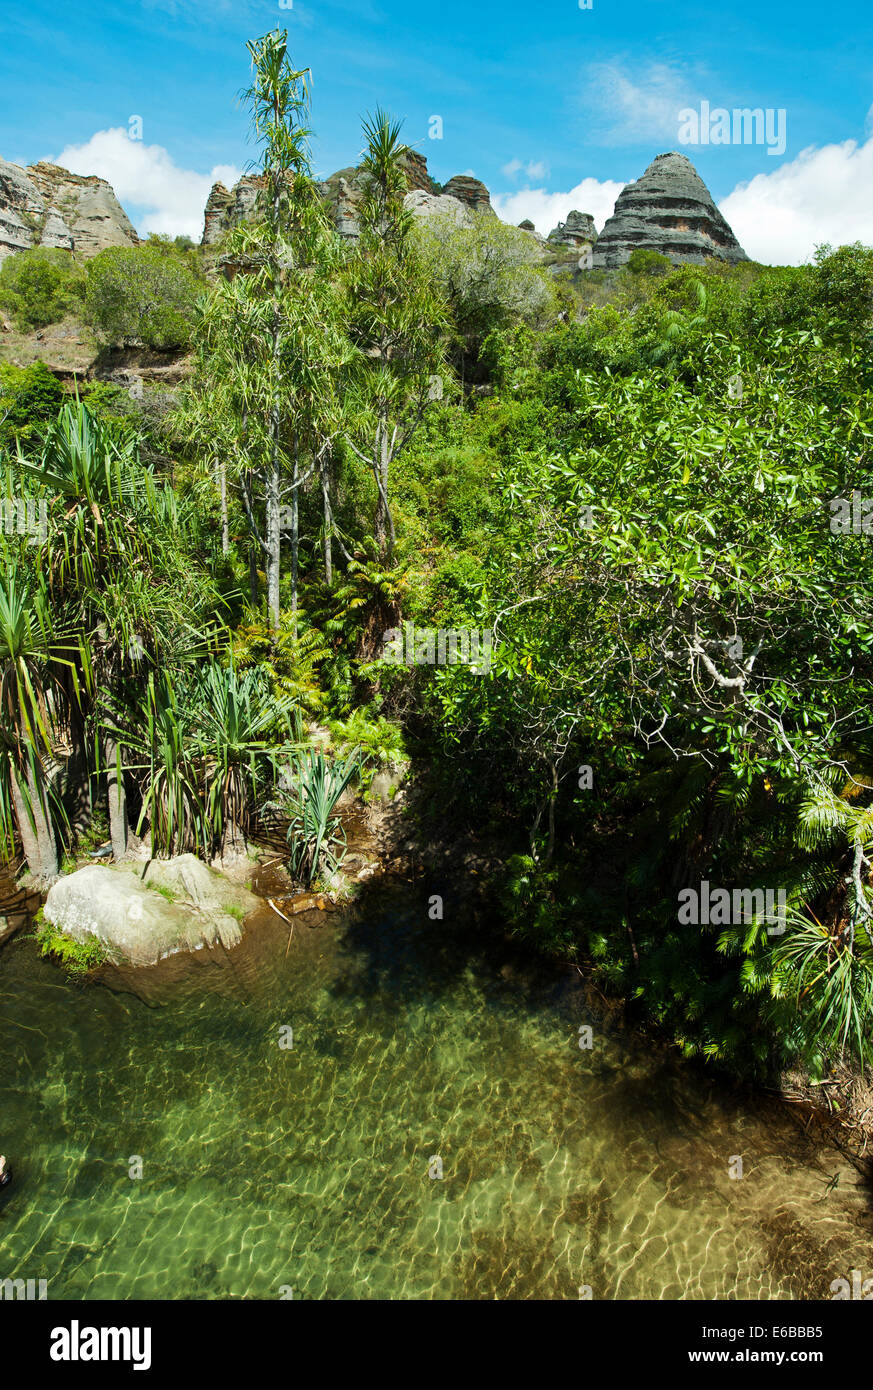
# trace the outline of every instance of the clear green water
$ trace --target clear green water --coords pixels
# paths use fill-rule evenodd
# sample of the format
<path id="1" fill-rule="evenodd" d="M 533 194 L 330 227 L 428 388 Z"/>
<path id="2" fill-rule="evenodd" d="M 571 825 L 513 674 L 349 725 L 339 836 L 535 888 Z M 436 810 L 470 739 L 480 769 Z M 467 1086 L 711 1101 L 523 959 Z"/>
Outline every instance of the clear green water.
<path id="1" fill-rule="evenodd" d="M 17 1182 L 0 1209 L 0 1277 L 46 1277 L 51 1298 L 277 1298 L 285 1285 L 299 1298 L 578 1298 L 585 1284 L 596 1298 L 828 1298 L 830 1280 L 870 1266 L 870 1202 L 853 1169 L 834 1152 L 806 1145 L 797 1127 L 627 1039 L 609 1038 L 594 1025 L 594 1050 L 579 1050 L 578 1026 L 587 1021 L 576 978 L 522 969 L 502 945 L 483 946 L 469 924 L 431 923 L 424 903 L 376 899 L 356 927 L 333 918 L 317 931 L 297 924 L 286 960 L 287 926 L 260 924 L 231 956 L 210 964 L 202 952 L 174 984 L 181 963 L 157 971 L 156 1007 L 100 986 L 77 987 L 20 940 L 0 956 L 0 1148 L 16 1162 Z M 731 1157 L 743 1155 L 744 1178 L 729 1178 Z M 293 1049 L 277 1045 L 282 1025 L 293 1028 Z M 144 1161 L 141 1181 L 127 1175 L 134 1154 Z M 442 1159 L 443 1179 L 428 1177 L 432 1156 Z M 840 1170 L 838 1190 L 827 1192 L 827 1178 Z"/>

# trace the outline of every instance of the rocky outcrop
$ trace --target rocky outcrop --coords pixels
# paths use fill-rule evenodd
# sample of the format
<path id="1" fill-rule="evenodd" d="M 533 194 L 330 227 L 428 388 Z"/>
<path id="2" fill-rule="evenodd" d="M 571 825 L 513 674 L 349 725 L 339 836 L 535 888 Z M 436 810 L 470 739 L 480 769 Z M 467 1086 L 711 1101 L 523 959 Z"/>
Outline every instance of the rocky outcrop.
<path id="1" fill-rule="evenodd" d="M 330 210 L 336 227 L 341 236 L 353 240 L 357 238 L 360 232 L 358 212 L 364 193 L 364 188 L 357 170 L 353 167 L 347 167 L 320 184 L 319 189 Z"/>
<path id="2" fill-rule="evenodd" d="M 657 156 L 640 179 L 627 185 L 618 196 L 613 215 L 607 222 L 594 248 L 593 268 L 616 268 L 625 264 L 634 250 L 639 248 L 657 251 L 676 264 L 703 264 L 707 259 L 716 258 L 733 264 L 748 259 L 690 161 L 684 155 L 673 152 Z"/>
<path id="3" fill-rule="evenodd" d="M 260 906 L 259 900 L 246 889 L 231 883 L 190 854 L 166 861 L 150 860 L 144 875 L 135 867 L 90 865 L 56 881 L 49 891 L 44 908 L 44 918 L 55 929 L 81 943 L 97 937 L 114 963 L 135 966 L 153 965 L 172 954 L 210 947 L 220 942 L 227 950 L 238 944 L 242 936 L 241 920 Z"/>
<path id="4" fill-rule="evenodd" d="M 28 249 L 35 244 L 39 244 L 43 227 L 48 217 L 48 210 L 40 193 L 25 171 L 19 166 L 0 160 L 0 259 L 17 251 Z"/>
<path id="5" fill-rule="evenodd" d="M 410 149 L 405 158 L 407 188 L 406 204 L 416 216 L 427 218 L 439 215 L 449 215 L 462 224 L 471 211 L 492 212 L 489 190 L 480 181 L 465 175 L 454 176 L 442 189 L 428 174 L 426 157 Z M 254 215 L 260 181 L 258 176 L 247 175 L 229 192 L 220 182 L 212 187 L 206 206 L 202 245 L 214 245 L 230 230 Z M 353 241 L 360 235 L 359 211 L 365 190 L 365 176 L 359 168 L 349 165 L 318 184 L 319 191 L 329 208 L 337 231 L 346 239 Z"/>
<path id="6" fill-rule="evenodd" d="M 578 251 L 586 247 L 593 247 L 597 239 L 597 234 L 593 218 L 590 214 L 574 210 L 567 214 L 566 220 L 562 222 L 548 234 L 548 241 L 555 245 L 565 246 Z"/>
<path id="7" fill-rule="evenodd" d="M 202 239 L 202 245 L 211 245 L 219 239 L 224 228 L 231 224 L 231 211 L 233 204 L 233 196 L 223 183 L 217 182 L 212 188 L 208 197 L 204 215 L 204 231 Z"/>
<path id="8" fill-rule="evenodd" d="M 406 151 L 404 162 L 406 168 L 407 186 L 410 191 L 419 190 L 429 193 L 439 192 L 437 186 L 429 175 L 426 157 L 411 148 Z"/>
<path id="9" fill-rule="evenodd" d="M 404 200 L 405 207 L 411 211 L 415 217 L 427 220 L 434 218 L 450 218 L 458 225 L 470 225 L 470 210 L 465 204 L 454 198 L 446 195 L 430 194 L 417 190 L 407 194 Z"/>
<path id="10" fill-rule="evenodd" d="M 52 164 L 40 163 L 25 168 L 0 160 L 0 260 L 18 251 L 40 246 L 68 249 L 88 258 L 108 246 L 137 244 L 137 235 L 109 184 L 96 176 L 79 176 Z"/>
<path id="11" fill-rule="evenodd" d="M 442 195 L 456 199 L 471 210 L 493 212 L 491 205 L 489 191 L 481 181 L 466 175 L 459 175 L 451 178 L 443 187 L 441 191 Z"/>

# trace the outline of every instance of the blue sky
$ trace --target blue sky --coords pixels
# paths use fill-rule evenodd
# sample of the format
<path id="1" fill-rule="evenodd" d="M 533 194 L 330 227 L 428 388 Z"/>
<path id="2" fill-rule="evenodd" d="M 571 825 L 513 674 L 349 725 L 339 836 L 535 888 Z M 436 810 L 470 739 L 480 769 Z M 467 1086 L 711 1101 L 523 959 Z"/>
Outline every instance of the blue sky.
<path id="1" fill-rule="evenodd" d="M 873 240 L 873 146 L 868 137 L 873 91 L 873 5 L 854 0 L 814 6 L 802 0 L 710 6 L 667 0 L 592 0 L 592 9 L 580 9 L 578 0 L 507 3 L 485 0 L 399 3 L 395 0 L 293 0 L 293 9 L 269 0 L 129 0 L 67 7 L 56 0 L 5 0 L 0 15 L 0 157 L 26 164 L 46 157 L 109 178 L 139 230 L 194 231 L 213 175 L 232 179 L 254 157 L 238 93 L 249 77 L 245 41 L 279 25 L 289 30 L 294 61 L 313 70 L 314 167 L 323 175 L 357 160 L 360 115 L 380 103 L 405 120 L 404 135 L 424 153 L 437 180 L 467 171 L 486 182 L 507 221 L 529 215 L 544 232 L 572 207 L 591 212 L 601 227 L 622 184 L 638 176 L 657 153 L 677 147 L 689 155 L 751 253 L 768 260 L 804 260 L 817 240 Z M 678 111 L 711 107 L 758 107 L 786 111 L 786 148 L 775 157 L 759 144 L 679 145 Z M 142 117 L 142 141 L 127 139 L 133 115 Z M 429 121 L 441 116 L 443 139 L 428 139 Z"/>

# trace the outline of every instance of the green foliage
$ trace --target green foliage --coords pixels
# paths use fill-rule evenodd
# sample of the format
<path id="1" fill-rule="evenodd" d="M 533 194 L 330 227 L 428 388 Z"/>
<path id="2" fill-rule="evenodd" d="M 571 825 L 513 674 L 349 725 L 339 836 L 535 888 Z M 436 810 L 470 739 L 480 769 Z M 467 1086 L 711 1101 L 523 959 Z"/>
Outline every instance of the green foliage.
<path id="1" fill-rule="evenodd" d="M 559 877 L 557 870 L 549 870 L 531 855 L 516 854 L 509 857 L 505 866 L 505 876 L 500 888 L 500 904 L 507 926 L 512 934 L 546 954 L 555 955 L 566 960 L 575 960 L 578 948 L 578 935 L 573 921 L 579 906 L 577 900 L 565 897 L 562 902 L 558 897 Z"/>
<path id="2" fill-rule="evenodd" d="M 276 777 L 276 760 L 295 733 L 290 699 L 276 699 L 270 692 L 266 674 L 258 667 L 241 672 L 213 660 L 196 672 L 184 672 L 176 679 L 163 670 L 149 676 L 141 701 L 133 705 L 129 719 L 108 723 L 109 732 L 137 759 L 128 765 L 140 782 L 142 805 L 139 825 L 150 824 L 153 848 L 166 855 L 194 850 L 208 856 L 223 853 L 228 846 L 242 847 L 251 828 L 255 808 L 272 788 Z"/>
<path id="3" fill-rule="evenodd" d="M 54 958 L 69 975 L 75 978 L 82 978 L 112 959 L 105 946 L 97 937 L 88 936 L 82 943 L 57 930 L 42 917 L 37 926 L 37 940 L 41 956 Z"/>
<path id="4" fill-rule="evenodd" d="M 850 379 L 834 380 L 833 360 L 806 337 L 775 339 L 753 355 L 709 327 L 711 279 L 668 277 L 642 341 L 674 345 L 680 375 L 652 368 L 621 376 L 567 366 L 568 351 L 591 334 L 568 334 L 541 389 L 559 395 L 567 419 L 565 447 L 522 451 L 504 465 L 496 487 L 505 507 L 496 524 L 480 599 L 480 622 L 496 613 L 497 646 L 488 680 L 440 671 L 432 684 L 433 722 L 448 749 L 466 749 L 465 793 L 483 801 L 511 800 L 539 825 L 551 801 L 549 778 L 557 776 L 557 838 L 571 827 L 576 849 L 605 879 L 597 901 L 588 901 L 578 929 L 607 978 L 694 1053 L 762 1070 L 794 1049 L 838 1052 L 849 1036 L 859 1051 L 857 1020 L 867 1017 L 862 921 L 833 989 L 851 987 L 859 1002 L 848 1033 L 830 997 L 814 1005 L 810 964 L 794 997 L 792 1021 L 746 990 L 741 965 L 727 965 L 712 931 L 679 928 L 674 885 L 709 881 L 785 888 L 797 908 L 835 890 L 834 848 L 857 842 L 871 796 L 862 780 L 858 803 L 830 816 L 830 838 L 811 843 L 805 800 L 841 766 L 858 778 L 871 753 L 864 717 L 873 643 L 869 604 L 870 558 L 864 540 L 832 535 L 823 499 L 845 494 L 848 454 L 853 485 L 867 496 L 871 462 L 850 440 L 869 437 L 873 400 Z M 541 877 L 522 871 L 516 890 L 545 946 L 556 932 L 549 876 L 559 872 L 558 903 L 573 891 L 573 867 L 560 868 L 547 849 Z M 595 822 L 568 795 L 575 763 L 595 764 L 605 799 Z M 742 409 L 732 405 L 727 382 L 739 373 L 743 383 Z M 778 956 L 768 979 L 784 972 Z"/>
<path id="5" fill-rule="evenodd" d="M 45 432 L 47 424 L 55 419 L 65 397 L 63 388 L 55 376 L 44 363 L 39 362 L 25 368 L 20 368 L 4 363 L 0 364 L 0 455 L 4 447 L 11 450 L 17 440 L 24 444 L 37 439 Z"/>
<path id="6" fill-rule="evenodd" d="M 340 819 L 335 813 L 336 804 L 358 770 L 357 749 L 344 758 L 331 763 L 322 754 L 309 750 L 296 758 L 294 787 L 286 796 L 285 804 L 289 815 L 288 839 L 290 864 L 293 872 L 308 887 L 316 877 L 326 880 L 340 867 L 343 858 L 345 838 Z"/>
<path id="7" fill-rule="evenodd" d="M 434 381 L 439 380 L 442 395 L 450 382 L 445 337 L 448 326 L 448 306 L 427 265 L 421 246 L 413 233 L 412 213 L 404 205 L 407 148 L 399 139 L 400 126 L 379 109 L 371 120 L 364 121 L 365 152 L 361 167 L 368 179 L 359 211 L 361 231 L 356 255 L 348 260 L 343 314 L 354 353 L 349 362 L 347 439 L 357 458 L 372 472 L 377 491 L 373 533 L 380 563 L 393 563 L 395 529 L 389 497 L 392 466 L 417 432 L 434 394 Z"/>
<path id="8" fill-rule="evenodd" d="M 19 329 L 42 328 L 62 320 L 66 314 L 80 310 L 83 302 L 85 285 L 84 273 L 69 252 L 60 249 L 34 248 L 5 258 L 0 264 L 0 309 L 9 313 Z"/>
<path id="9" fill-rule="evenodd" d="M 328 727 L 334 745 L 341 757 L 358 756 L 358 772 L 361 790 L 367 791 L 376 772 L 386 765 L 396 769 L 404 768 L 410 761 L 402 729 L 394 722 L 380 715 L 374 715 L 366 706 L 357 706 L 346 720 L 328 720 Z"/>
<path id="10" fill-rule="evenodd" d="M 492 383 L 501 390 L 515 392 L 529 385 L 534 377 L 538 367 L 537 353 L 538 339 L 527 324 L 516 324 L 509 327 L 497 327 L 488 332 L 479 347 L 479 363 L 485 368 Z"/>
<path id="11" fill-rule="evenodd" d="M 274 696 L 280 700 L 289 701 L 313 716 L 321 710 L 324 699 L 319 676 L 320 665 L 329 657 L 330 651 L 318 630 L 307 626 L 302 618 L 295 619 L 293 614 L 286 609 L 281 612 L 279 631 L 274 633 L 266 621 L 251 613 L 237 628 L 232 638 L 234 659 L 241 671 L 254 666 L 268 678 Z"/>
<path id="12" fill-rule="evenodd" d="M 873 249 L 856 242 L 850 246 L 843 246 L 835 250 L 827 244 L 818 248 L 815 259 L 816 263 L 813 297 L 820 327 L 842 340 L 863 340 L 869 346 L 871 331 L 873 327 Z"/>
<path id="13" fill-rule="evenodd" d="M 415 229 L 429 273 L 449 300 L 459 332 L 470 340 L 479 340 L 492 331 L 518 322 L 542 327 L 555 319 L 556 297 L 553 278 L 541 271 L 538 246 L 526 232 L 507 225 L 486 211 L 471 213 L 471 225 L 459 225 L 453 216 L 429 217 Z"/>
<path id="14" fill-rule="evenodd" d="M 192 272 L 186 257 L 175 252 L 170 244 L 157 246 L 149 242 L 137 247 L 111 247 L 100 252 L 87 265 L 86 312 L 90 323 L 108 344 L 116 346 L 143 344 L 154 349 L 167 350 L 184 348 L 190 341 L 201 284 Z"/>
<path id="15" fill-rule="evenodd" d="M 873 1013 L 873 944 L 868 931 L 862 926 L 851 936 L 845 932 L 835 933 L 816 919 L 796 912 L 789 917 L 790 927 L 773 951 L 774 976 L 771 989 L 775 998 L 788 998 L 793 1005 L 795 1014 L 805 1033 L 809 1051 L 849 1050 L 860 1062 L 869 1064 L 873 1058 L 873 1039 L 870 1032 L 870 1020 Z"/>
<path id="16" fill-rule="evenodd" d="M 873 250 L 857 243 L 835 249 L 826 245 L 818 248 L 813 266 L 767 268 L 752 286 L 742 307 L 742 313 L 749 332 L 764 335 L 804 330 L 817 334 L 825 341 L 843 344 L 863 344 L 868 351 L 873 327 Z"/>
<path id="17" fill-rule="evenodd" d="M 638 275 L 661 276 L 671 273 L 672 265 L 668 257 L 664 256 L 653 250 L 637 248 L 631 254 L 626 265 L 626 270 L 631 274 Z"/>

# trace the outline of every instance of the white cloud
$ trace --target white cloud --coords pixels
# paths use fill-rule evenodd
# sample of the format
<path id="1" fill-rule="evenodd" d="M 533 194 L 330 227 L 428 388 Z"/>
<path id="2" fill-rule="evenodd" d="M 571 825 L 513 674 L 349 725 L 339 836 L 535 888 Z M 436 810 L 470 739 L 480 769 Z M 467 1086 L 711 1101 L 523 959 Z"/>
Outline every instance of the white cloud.
<path id="1" fill-rule="evenodd" d="M 855 140 L 803 150 L 796 159 L 740 185 L 720 203 L 720 209 L 749 257 L 767 264 L 800 264 L 812 258 L 816 245 L 826 241 L 838 246 L 858 240 L 873 246 L 873 138 L 860 145 Z"/>
<path id="2" fill-rule="evenodd" d="M 548 177 L 549 167 L 544 161 L 530 162 L 525 165 L 521 160 L 514 158 L 502 167 L 501 171 L 506 177 L 514 179 L 523 171 L 529 180 L 534 181 Z"/>
<path id="3" fill-rule="evenodd" d="M 592 63 L 587 70 L 587 83 L 583 98 L 587 122 L 592 126 L 589 132 L 606 144 L 650 143 L 656 139 L 666 139 L 669 148 L 675 148 L 678 135 L 680 109 L 697 104 L 699 97 L 687 74 L 668 64 L 652 63 L 636 78 L 621 63 Z"/>
<path id="4" fill-rule="evenodd" d="M 796 159 L 739 185 L 718 206 L 750 258 L 769 264 L 801 264 L 812 258 L 816 245 L 826 242 L 837 245 L 858 241 L 873 246 L 873 137 L 862 144 L 854 141 L 803 150 Z M 568 192 L 549 192 L 540 187 L 492 194 L 492 203 L 499 216 L 511 225 L 530 218 L 540 233 L 546 236 L 573 209 L 592 214 L 599 233 L 610 216 L 624 183 L 586 178 Z"/>
<path id="5" fill-rule="evenodd" d="M 624 184 L 612 181 L 600 182 L 593 178 L 586 178 L 568 192 L 549 193 L 543 188 L 527 188 L 512 192 L 492 195 L 492 204 L 502 220 L 514 225 L 526 219 L 532 220 L 538 232 L 545 236 L 574 209 L 592 215 L 599 232 L 613 212 L 615 202 Z"/>
<path id="6" fill-rule="evenodd" d="M 219 180 L 230 187 L 240 178 L 240 171 L 231 165 L 217 165 L 208 173 L 202 174 L 178 167 L 165 148 L 129 138 L 127 129 L 120 127 L 97 132 L 85 144 L 68 146 L 51 161 L 79 175 L 95 174 L 109 181 L 125 211 L 132 205 L 146 209 L 137 228 L 141 235 L 156 233 L 172 236 L 187 235 L 199 243 L 202 234 L 205 204 L 212 184 Z"/>

